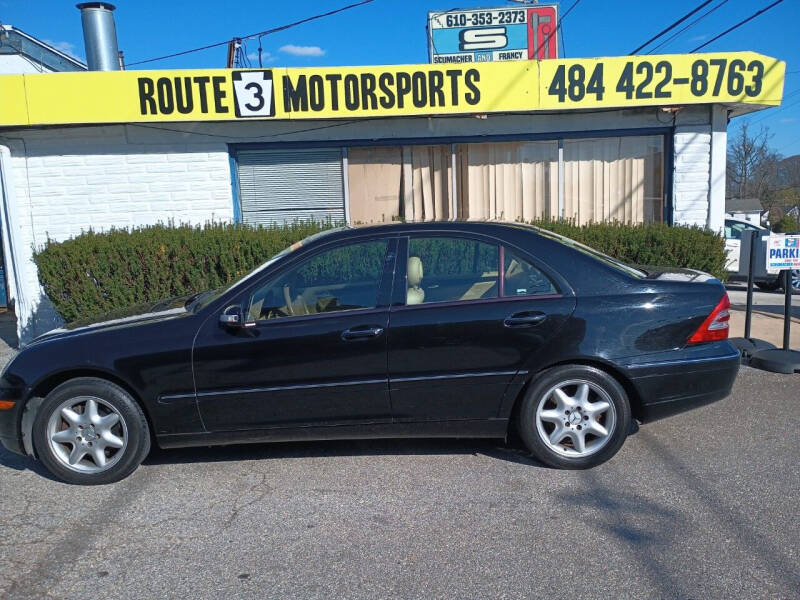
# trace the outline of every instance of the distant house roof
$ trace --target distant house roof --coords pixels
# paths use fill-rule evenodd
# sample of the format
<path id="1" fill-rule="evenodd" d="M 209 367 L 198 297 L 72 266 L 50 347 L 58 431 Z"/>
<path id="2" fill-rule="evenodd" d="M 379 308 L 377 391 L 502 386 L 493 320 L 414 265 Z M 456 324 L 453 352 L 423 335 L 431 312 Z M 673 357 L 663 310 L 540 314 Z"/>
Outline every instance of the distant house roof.
<path id="1" fill-rule="evenodd" d="M 739 213 L 755 212 L 762 213 L 764 210 L 758 198 L 727 198 L 725 205 L 725 212 L 728 213 L 741 212 Z"/>
<path id="2" fill-rule="evenodd" d="M 28 34 L 15 27 L 5 24 L 0 24 L 0 55 L 19 55 L 25 58 L 32 64 L 39 65 L 38 69 L 55 72 L 72 71 L 87 71 L 87 65 L 74 57 L 59 50 L 51 45 Z"/>

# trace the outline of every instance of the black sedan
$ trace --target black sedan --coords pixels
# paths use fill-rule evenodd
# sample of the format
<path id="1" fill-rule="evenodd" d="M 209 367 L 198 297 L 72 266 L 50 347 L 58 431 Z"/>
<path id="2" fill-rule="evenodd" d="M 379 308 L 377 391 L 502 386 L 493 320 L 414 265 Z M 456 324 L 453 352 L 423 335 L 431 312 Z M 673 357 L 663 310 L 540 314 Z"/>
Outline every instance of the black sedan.
<path id="1" fill-rule="evenodd" d="M 37 457 L 60 479 L 79 484 L 110 483 L 131 474 L 148 453 L 152 440 L 163 448 L 266 441 L 390 437 L 505 437 L 514 426 L 533 455 L 545 464 L 563 468 L 588 468 L 606 461 L 619 450 L 635 421 L 646 422 L 728 396 L 738 370 L 739 355 L 728 341 L 728 299 L 721 282 L 695 270 L 635 269 L 568 239 L 529 226 L 492 223 L 424 223 L 330 230 L 297 243 L 227 288 L 165 303 L 139 314 L 51 332 L 25 348 L 5 369 L 0 380 L 0 439 L 7 449 Z"/>

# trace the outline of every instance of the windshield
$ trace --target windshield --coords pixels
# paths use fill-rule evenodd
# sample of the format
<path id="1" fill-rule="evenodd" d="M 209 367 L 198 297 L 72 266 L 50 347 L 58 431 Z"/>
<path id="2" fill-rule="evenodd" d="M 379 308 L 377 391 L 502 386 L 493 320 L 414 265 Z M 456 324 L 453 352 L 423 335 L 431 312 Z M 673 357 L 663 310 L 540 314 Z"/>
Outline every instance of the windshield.
<path id="1" fill-rule="evenodd" d="M 646 273 L 603 253 L 569 238 L 537 227 L 531 226 L 541 235 L 559 242 L 567 246 L 571 247 L 600 261 L 615 269 L 635 278 L 646 278 Z"/>
<path id="2" fill-rule="evenodd" d="M 328 229 L 314 234 L 299 241 L 286 248 L 249 272 L 226 286 L 204 292 L 191 299 L 187 304 L 187 310 L 191 310 L 195 312 L 210 303 L 224 293 L 232 289 L 245 283 L 279 260 L 291 253 L 315 241 L 332 233 L 346 229 L 346 227 Z"/>

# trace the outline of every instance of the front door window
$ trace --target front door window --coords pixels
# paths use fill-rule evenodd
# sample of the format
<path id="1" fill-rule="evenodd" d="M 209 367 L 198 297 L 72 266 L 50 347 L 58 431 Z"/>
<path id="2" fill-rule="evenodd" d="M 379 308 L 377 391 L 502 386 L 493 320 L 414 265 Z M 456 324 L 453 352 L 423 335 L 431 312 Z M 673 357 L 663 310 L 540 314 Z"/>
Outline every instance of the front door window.
<path id="1" fill-rule="evenodd" d="M 252 296 L 249 304 L 248 317 L 251 322 L 316 314 L 374 308 L 376 304 L 388 241 L 380 240 L 340 246 L 320 253 L 304 261 L 257 290 Z"/>

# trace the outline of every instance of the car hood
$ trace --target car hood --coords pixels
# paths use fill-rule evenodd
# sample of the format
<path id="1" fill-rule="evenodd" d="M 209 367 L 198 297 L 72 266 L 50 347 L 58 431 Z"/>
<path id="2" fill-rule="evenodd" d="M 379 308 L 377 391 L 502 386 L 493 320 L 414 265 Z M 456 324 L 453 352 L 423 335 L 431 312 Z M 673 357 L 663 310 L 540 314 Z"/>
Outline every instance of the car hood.
<path id="1" fill-rule="evenodd" d="M 34 342 L 77 334 L 106 329 L 117 326 L 135 326 L 178 317 L 188 314 L 187 306 L 197 294 L 172 297 L 153 304 L 142 304 L 113 311 L 83 319 L 73 321 L 60 328 L 52 330 L 36 338 Z"/>

